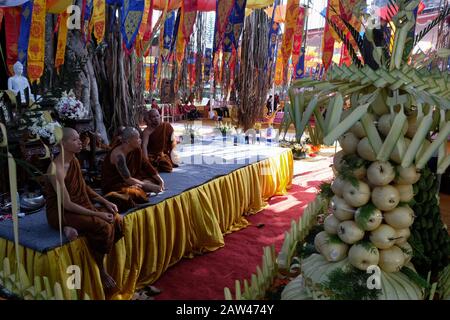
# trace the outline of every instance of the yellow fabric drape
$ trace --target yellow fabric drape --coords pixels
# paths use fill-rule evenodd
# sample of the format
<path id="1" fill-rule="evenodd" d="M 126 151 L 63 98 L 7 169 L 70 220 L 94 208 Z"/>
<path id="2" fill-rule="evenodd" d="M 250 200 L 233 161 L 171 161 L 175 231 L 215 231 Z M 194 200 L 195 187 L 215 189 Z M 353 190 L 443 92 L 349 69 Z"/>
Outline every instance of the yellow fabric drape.
<path id="1" fill-rule="evenodd" d="M 293 176 L 293 157 L 289 149 L 279 155 L 245 167 L 167 200 L 125 216 L 124 223 L 124 238 L 117 242 L 106 263 L 108 271 L 114 278 L 121 290 L 113 299 L 130 299 L 135 290 L 156 281 L 166 270 L 184 257 L 191 258 L 196 254 L 212 251 L 224 246 L 223 235 L 244 228 L 249 224 L 244 216 L 256 213 L 266 206 L 266 200 L 273 195 L 284 195 L 290 186 Z M 91 299 L 105 299 L 98 269 L 88 249 L 85 239 L 81 238 L 60 247 L 43 253 L 19 246 L 20 258 L 30 279 L 36 276 L 47 276 L 52 287 L 55 282 L 62 284 L 64 296 L 68 298 L 72 295 L 65 285 L 69 275 L 66 272 L 68 265 L 78 265 L 82 271 L 81 280 L 81 290 L 77 290 L 78 298 L 88 294 Z M 4 239 L 0 239 L 0 262 L 7 256 L 14 266 L 16 256 L 13 243 Z"/>

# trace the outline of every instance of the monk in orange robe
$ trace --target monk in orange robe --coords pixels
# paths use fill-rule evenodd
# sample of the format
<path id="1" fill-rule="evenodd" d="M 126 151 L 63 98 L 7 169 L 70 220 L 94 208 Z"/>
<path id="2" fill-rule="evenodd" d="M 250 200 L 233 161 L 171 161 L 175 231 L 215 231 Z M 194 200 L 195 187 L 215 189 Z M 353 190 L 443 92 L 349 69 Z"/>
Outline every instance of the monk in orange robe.
<path id="1" fill-rule="evenodd" d="M 172 172 L 173 168 L 179 165 L 174 164 L 171 158 L 171 153 L 177 144 L 174 137 L 174 130 L 170 123 L 165 122 L 161 124 L 161 118 L 159 113 L 156 109 L 152 109 L 145 115 L 145 121 L 147 124 L 147 128 L 143 131 L 142 147 L 144 154 L 156 169 L 161 172 Z"/>
<path id="2" fill-rule="evenodd" d="M 123 222 L 116 205 L 110 202 L 95 192 L 86 184 L 81 172 L 80 165 L 74 154 L 81 152 L 82 144 L 76 130 L 69 128 L 64 128 L 62 142 L 63 152 L 55 158 L 53 162 L 56 168 L 56 175 L 51 174 L 51 165 L 48 170 L 49 176 L 46 186 L 46 212 L 49 225 L 53 228 L 59 230 L 59 223 L 56 188 L 58 181 L 63 199 L 62 225 L 64 233 L 69 240 L 75 240 L 79 234 L 84 235 L 87 239 L 89 247 L 98 266 L 103 286 L 106 294 L 117 287 L 116 283 L 106 271 L 103 262 L 105 255 L 111 252 L 114 243 L 123 236 L 122 230 Z M 102 205 L 101 209 L 96 208 L 92 201 L 96 201 Z"/>
<path id="3" fill-rule="evenodd" d="M 157 193 L 164 190 L 164 182 L 156 170 L 148 161 L 144 156 L 141 147 L 141 141 L 139 132 L 135 128 L 127 127 L 123 131 L 116 143 L 107 155 L 103 163 L 102 176 L 102 190 L 107 198 L 119 205 L 119 210 L 124 211 L 130 209 L 137 204 L 148 202 L 147 192 L 153 192 Z"/>

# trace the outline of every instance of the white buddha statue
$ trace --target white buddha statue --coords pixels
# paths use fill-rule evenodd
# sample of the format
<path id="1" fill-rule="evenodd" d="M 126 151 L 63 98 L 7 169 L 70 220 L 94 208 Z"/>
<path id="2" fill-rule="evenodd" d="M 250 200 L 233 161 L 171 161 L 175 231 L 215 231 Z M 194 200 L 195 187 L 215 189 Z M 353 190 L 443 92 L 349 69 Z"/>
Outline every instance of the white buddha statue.
<path id="1" fill-rule="evenodd" d="M 29 82 L 27 78 L 23 76 L 22 77 L 23 70 L 23 66 L 18 60 L 14 65 L 13 67 L 15 75 L 9 78 L 8 81 L 8 90 L 9 90 L 13 91 L 16 96 L 19 91 L 20 93 L 21 101 L 22 103 L 26 103 L 26 99 L 25 92 L 27 90 L 29 95 L 30 101 L 34 101 L 31 91 Z"/>

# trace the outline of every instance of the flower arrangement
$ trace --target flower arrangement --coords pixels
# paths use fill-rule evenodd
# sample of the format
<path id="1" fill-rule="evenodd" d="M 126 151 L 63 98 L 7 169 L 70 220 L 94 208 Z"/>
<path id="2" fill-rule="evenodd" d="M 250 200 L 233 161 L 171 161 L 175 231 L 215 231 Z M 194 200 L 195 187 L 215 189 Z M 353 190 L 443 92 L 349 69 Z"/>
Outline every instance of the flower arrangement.
<path id="1" fill-rule="evenodd" d="M 195 139 L 195 138 L 200 136 L 199 129 L 194 127 L 193 126 L 193 125 L 189 123 L 185 123 L 187 124 L 184 124 L 184 129 L 182 137 L 182 142 L 185 143 L 190 140 L 191 144 L 193 144 Z"/>
<path id="2" fill-rule="evenodd" d="M 311 150 L 310 146 L 305 143 L 296 141 L 289 141 L 283 140 L 285 141 L 280 141 L 280 146 L 285 148 L 289 148 L 291 149 L 294 156 L 294 158 L 299 159 L 305 158 L 307 154 L 308 154 L 312 151 Z"/>
<path id="3" fill-rule="evenodd" d="M 75 95 L 71 89 L 69 93 L 65 92 L 63 93 L 61 98 L 56 105 L 55 108 L 60 118 L 64 120 L 68 119 L 75 120 L 84 119 L 86 116 L 86 112 L 83 105 L 80 101 L 76 99 Z"/>
<path id="4" fill-rule="evenodd" d="M 61 125 L 56 121 L 51 120 L 51 118 L 47 117 L 42 113 L 36 113 L 35 117 L 30 118 L 31 124 L 28 128 L 31 134 L 43 138 L 49 142 L 50 144 L 54 144 L 56 141 L 55 132 L 55 128 L 57 127 L 61 128 Z"/>
<path id="5" fill-rule="evenodd" d="M 232 132 L 233 128 L 234 127 L 230 124 L 232 123 L 226 123 L 218 122 L 216 125 L 216 129 L 224 136 L 231 132 Z"/>

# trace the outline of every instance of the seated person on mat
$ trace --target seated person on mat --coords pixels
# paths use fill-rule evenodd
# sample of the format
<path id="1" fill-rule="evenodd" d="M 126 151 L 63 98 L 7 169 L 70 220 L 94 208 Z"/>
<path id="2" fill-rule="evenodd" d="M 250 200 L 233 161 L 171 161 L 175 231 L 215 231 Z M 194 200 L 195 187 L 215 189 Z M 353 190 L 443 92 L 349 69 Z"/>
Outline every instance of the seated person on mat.
<path id="1" fill-rule="evenodd" d="M 52 165 L 48 168 L 49 180 L 45 185 L 47 219 L 50 226 L 59 231 L 59 221 L 56 190 L 58 181 L 62 193 L 63 201 L 62 225 L 64 233 L 69 240 L 74 240 L 80 234 L 85 236 L 94 259 L 99 268 L 101 280 L 106 294 L 117 288 L 115 281 L 106 271 L 103 262 L 105 255 L 110 253 L 115 242 L 123 236 L 122 229 L 123 223 L 116 206 L 95 192 L 86 184 L 81 172 L 80 165 L 75 155 L 81 151 L 82 144 L 76 130 L 69 128 L 64 128 L 61 143 L 64 153 L 59 155 L 52 161 L 56 170 L 56 175 L 52 175 Z M 94 206 L 92 200 L 99 203 L 103 206 L 98 209 Z"/>
<path id="2" fill-rule="evenodd" d="M 178 167 L 178 165 L 173 163 L 171 157 L 172 151 L 176 146 L 176 140 L 174 136 L 174 130 L 171 124 L 167 122 L 161 122 L 161 118 L 157 110 L 149 110 L 144 119 L 147 124 L 147 128 L 143 131 L 142 147 L 144 155 L 159 172 L 172 172 L 173 167 Z"/>
<path id="3" fill-rule="evenodd" d="M 116 144 L 106 156 L 103 163 L 102 174 L 102 189 L 106 198 L 116 203 L 119 207 L 120 211 L 125 211 L 136 206 L 136 204 L 148 202 L 147 192 L 152 192 L 157 193 L 164 190 L 164 182 L 154 167 L 148 161 L 144 156 L 141 147 L 141 141 L 139 133 L 134 127 L 126 127 L 120 137 L 120 144 Z"/>

